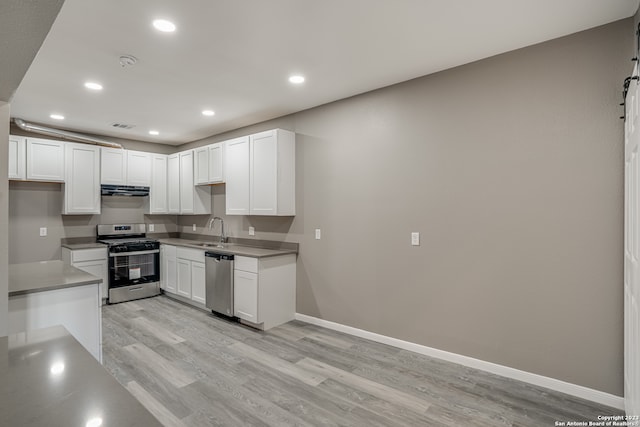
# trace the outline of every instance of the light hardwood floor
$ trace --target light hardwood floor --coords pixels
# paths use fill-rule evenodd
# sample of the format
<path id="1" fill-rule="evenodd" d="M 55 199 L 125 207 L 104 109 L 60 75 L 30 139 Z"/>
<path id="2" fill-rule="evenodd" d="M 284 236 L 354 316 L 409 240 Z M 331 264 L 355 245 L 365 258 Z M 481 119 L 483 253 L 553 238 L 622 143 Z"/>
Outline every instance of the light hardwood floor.
<path id="1" fill-rule="evenodd" d="M 164 296 L 103 307 L 103 355 L 106 368 L 166 426 L 416 426 L 554 426 L 556 421 L 597 420 L 598 415 L 620 415 L 618 410 L 524 383 L 300 322 L 294 321 L 266 332 L 255 331 L 182 304 Z"/>

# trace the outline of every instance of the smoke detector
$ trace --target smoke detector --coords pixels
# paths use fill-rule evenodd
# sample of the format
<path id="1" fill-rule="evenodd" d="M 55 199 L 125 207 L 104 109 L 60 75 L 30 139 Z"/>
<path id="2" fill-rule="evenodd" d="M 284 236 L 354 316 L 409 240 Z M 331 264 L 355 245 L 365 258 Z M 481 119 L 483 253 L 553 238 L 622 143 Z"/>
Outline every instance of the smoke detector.
<path id="1" fill-rule="evenodd" d="M 121 129 L 129 130 L 135 127 L 135 125 L 128 124 L 122 123 L 112 123 L 111 126 L 116 128 Z"/>
<path id="2" fill-rule="evenodd" d="M 121 55 L 119 59 L 120 64 L 123 68 L 132 66 L 136 64 L 137 60 L 137 58 L 131 55 Z"/>

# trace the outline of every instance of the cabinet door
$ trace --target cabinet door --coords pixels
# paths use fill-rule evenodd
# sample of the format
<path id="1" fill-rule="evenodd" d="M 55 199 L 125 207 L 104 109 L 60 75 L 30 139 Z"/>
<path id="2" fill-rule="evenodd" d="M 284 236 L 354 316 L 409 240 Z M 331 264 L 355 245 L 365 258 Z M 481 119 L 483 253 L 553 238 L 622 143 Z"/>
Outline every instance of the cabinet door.
<path id="1" fill-rule="evenodd" d="M 258 274 L 239 270 L 234 270 L 234 313 L 236 317 L 255 323 L 259 323 L 258 314 Z"/>
<path id="2" fill-rule="evenodd" d="M 180 214 L 194 214 L 194 192 L 193 169 L 193 151 L 189 150 L 189 151 L 180 153 L 180 176 L 179 180 L 180 204 Z"/>
<path id="3" fill-rule="evenodd" d="M 243 137 L 225 142 L 225 166 L 226 188 L 226 215 L 249 215 L 249 137 Z"/>
<path id="4" fill-rule="evenodd" d="M 67 143 L 65 147 L 66 157 L 65 161 L 66 165 L 66 176 L 64 190 L 64 199 L 63 214 L 99 214 L 101 205 L 100 202 L 100 148 L 92 145 L 73 143 Z"/>
<path id="5" fill-rule="evenodd" d="M 26 179 L 26 145 L 24 137 L 10 135 L 9 139 L 8 156 L 9 154 L 8 177 L 11 180 L 22 180 Z"/>
<path id="6" fill-rule="evenodd" d="M 176 293 L 177 291 L 177 271 L 176 248 L 175 246 L 165 245 L 161 245 L 161 271 L 160 282 L 161 288 L 167 292 Z"/>
<path id="7" fill-rule="evenodd" d="M 174 154 L 169 156 L 168 157 L 168 162 L 167 166 L 168 172 L 168 212 L 171 214 L 176 214 L 180 213 L 180 159 L 178 154 Z"/>
<path id="8" fill-rule="evenodd" d="M 205 283 L 206 279 L 205 272 L 205 263 L 192 261 L 191 264 L 191 296 L 192 300 L 200 303 L 205 305 Z"/>
<path id="9" fill-rule="evenodd" d="M 191 297 L 191 261 L 182 259 L 177 259 L 177 294 L 190 299 Z"/>
<path id="10" fill-rule="evenodd" d="M 127 185 L 127 150 L 121 149 L 103 147 L 101 150 L 101 184 L 120 185 Z"/>
<path id="11" fill-rule="evenodd" d="M 194 150 L 194 181 L 196 185 L 205 184 L 209 184 L 209 146 L 204 146 L 206 147 L 201 147 Z"/>
<path id="12" fill-rule="evenodd" d="M 221 183 L 225 181 L 224 170 L 224 151 L 225 143 L 215 143 L 217 144 L 210 145 L 208 151 L 208 164 L 209 178 L 208 176 L 209 183 Z"/>
<path id="13" fill-rule="evenodd" d="M 153 154 L 151 160 L 151 180 L 149 200 L 149 209 L 148 213 L 153 214 L 165 214 L 169 212 L 168 205 L 167 166 L 167 156 L 160 154 Z"/>
<path id="14" fill-rule="evenodd" d="M 277 162 L 278 148 L 275 131 L 269 131 L 250 136 L 250 215 L 277 215 L 277 194 L 278 166 Z"/>
<path id="15" fill-rule="evenodd" d="M 64 170 L 64 142 L 55 141 L 33 138 L 27 138 L 27 179 L 37 181 L 60 182 L 64 182 L 65 177 Z"/>
<path id="16" fill-rule="evenodd" d="M 144 186 L 149 187 L 151 184 L 151 154 L 146 152 L 132 151 L 127 151 L 127 185 L 136 186 Z"/>
<path id="17" fill-rule="evenodd" d="M 100 300 L 107 298 L 108 292 L 108 262 L 105 258 L 104 260 L 97 260 L 76 262 L 72 264 L 74 268 L 75 267 L 86 272 L 102 279 L 102 282 L 100 288 Z"/>

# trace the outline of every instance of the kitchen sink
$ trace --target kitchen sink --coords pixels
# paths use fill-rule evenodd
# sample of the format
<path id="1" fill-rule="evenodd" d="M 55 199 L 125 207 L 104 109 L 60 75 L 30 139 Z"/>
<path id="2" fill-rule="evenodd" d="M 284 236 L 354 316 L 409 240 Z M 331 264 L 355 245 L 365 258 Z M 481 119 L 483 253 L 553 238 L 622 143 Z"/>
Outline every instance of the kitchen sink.
<path id="1" fill-rule="evenodd" d="M 226 248 L 224 247 L 226 246 L 213 243 L 199 243 L 197 244 L 194 245 L 206 248 Z"/>

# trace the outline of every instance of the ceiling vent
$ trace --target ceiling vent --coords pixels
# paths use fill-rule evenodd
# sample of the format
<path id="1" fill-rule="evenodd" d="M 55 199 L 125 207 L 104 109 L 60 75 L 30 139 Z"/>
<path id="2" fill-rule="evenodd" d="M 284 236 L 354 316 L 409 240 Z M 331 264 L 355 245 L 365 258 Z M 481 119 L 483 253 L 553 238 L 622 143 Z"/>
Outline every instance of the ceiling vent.
<path id="1" fill-rule="evenodd" d="M 115 128 L 128 130 L 134 128 L 135 126 L 136 125 L 132 125 L 120 123 L 112 123 L 111 126 Z"/>

